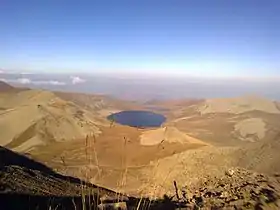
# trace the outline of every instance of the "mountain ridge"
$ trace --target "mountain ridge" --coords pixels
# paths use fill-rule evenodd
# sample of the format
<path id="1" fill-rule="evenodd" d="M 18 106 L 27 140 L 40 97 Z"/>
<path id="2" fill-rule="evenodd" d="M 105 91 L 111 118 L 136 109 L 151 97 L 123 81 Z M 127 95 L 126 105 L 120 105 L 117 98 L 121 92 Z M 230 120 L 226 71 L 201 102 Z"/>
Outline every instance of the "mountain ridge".
<path id="1" fill-rule="evenodd" d="M 54 92 L 31 89 L 33 90 L 5 91 L 0 93 L 0 124 L 1 134 L 0 144 L 10 149 L 26 154 L 62 174 L 79 178 L 106 188 L 136 196 L 145 196 L 149 197 L 162 196 L 159 191 L 172 195 L 174 188 L 173 181 L 176 180 L 180 191 L 184 185 L 198 189 L 200 179 L 213 180 L 217 177 L 228 176 L 224 173 L 232 168 L 237 168 L 238 179 L 243 175 L 251 174 L 250 170 L 272 176 L 276 173 L 280 173 L 280 169 L 277 165 L 279 151 L 280 115 L 276 102 L 258 97 L 248 97 L 198 100 L 188 99 L 161 102 L 152 100 L 148 103 L 128 102 L 98 95 Z M 109 122 L 106 118 L 109 114 L 123 110 L 135 110 L 150 110 L 166 116 L 166 122 L 159 128 L 140 129 Z M 14 173 L 21 177 L 21 169 L 13 168 L 6 173 Z"/>

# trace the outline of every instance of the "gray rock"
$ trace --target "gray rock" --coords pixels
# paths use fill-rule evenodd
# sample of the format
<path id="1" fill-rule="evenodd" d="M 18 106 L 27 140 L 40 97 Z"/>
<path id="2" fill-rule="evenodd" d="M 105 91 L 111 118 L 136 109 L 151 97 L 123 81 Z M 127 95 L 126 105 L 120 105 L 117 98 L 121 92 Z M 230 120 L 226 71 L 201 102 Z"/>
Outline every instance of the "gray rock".
<path id="1" fill-rule="evenodd" d="M 232 177 L 233 176 L 235 172 L 234 169 L 228 169 L 230 170 L 226 171 L 226 175 Z"/>
<path id="2" fill-rule="evenodd" d="M 221 198 L 225 198 L 229 197 L 229 193 L 226 191 L 222 192 L 222 193 L 220 197 Z"/>
<path id="3" fill-rule="evenodd" d="M 127 206 L 125 202 L 119 202 L 117 203 L 113 203 L 99 204 L 98 207 L 99 210 L 115 210 L 113 209 L 118 210 L 127 210 Z"/>

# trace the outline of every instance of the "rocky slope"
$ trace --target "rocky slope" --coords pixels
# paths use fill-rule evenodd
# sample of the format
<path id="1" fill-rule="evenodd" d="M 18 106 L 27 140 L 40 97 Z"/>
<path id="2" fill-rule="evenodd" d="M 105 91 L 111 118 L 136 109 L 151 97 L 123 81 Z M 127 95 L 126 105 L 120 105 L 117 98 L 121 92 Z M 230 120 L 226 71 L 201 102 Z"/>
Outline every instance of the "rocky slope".
<path id="1" fill-rule="evenodd" d="M 200 207 L 200 209 L 280 209 L 280 177 L 277 175 L 273 177 L 270 177 L 266 175 L 257 173 L 240 168 L 231 168 L 221 177 L 206 178 L 198 184 L 196 188 L 190 189 L 186 186 L 184 186 L 181 192 L 181 198 L 184 198 L 184 194 L 186 200 L 195 205 Z"/>
<path id="2" fill-rule="evenodd" d="M 118 196 L 118 200 L 116 203 L 126 200 L 127 202 L 128 198 L 113 191 L 87 183 L 74 177 L 60 175 L 44 165 L 29 158 L 11 151 L 0 146 L 0 197 L 1 209 L 63 209 L 96 209 L 101 203 L 103 201 L 110 198 L 112 200 Z"/>
<path id="3" fill-rule="evenodd" d="M 273 177 L 239 168 L 232 168 L 215 177 L 206 176 L 198 182 L 194 187 L 187 184 L 178 185 L 176 179 L 172 181 L 173 191 L 161 197 L 131 197 L 103 188 L 90 184 L 73 177 L 60 175 L 44 165 L 24 156 L 20 155 L 1 147 L 0 150 L 0 196 L 1 208 L 6 209 L 101 209 L 105 210 L 114 209 L 155 209 L 170 209 L 168 210 L 191 209 L 279 209 L 280 205 L 280 175 L 277 174 Z"/>
<path id="4" fill-rule="evenodd" d="M 252 97 L 246 98 L 181 101 L 172 103 L 165 102 L 157 112 L 166 114 L 167 120 L 163 128 L 153 129 L 138 129 L 115 125 L 111 125 L 105 118 L 110 112 L 141 107 L 140 105 L 107 100 L 100 96 L 70 93 L 55 93 L 38 90 L 11 91 L 0 92 L 0 128 L 1 134 L 0 145 L 21 152 L 28 152 L 31 156 L 66 175 L 76 176 L 111 189 L 133 194 L 139 202 L 142 196 L 149 197 L 149 203 L 153 202 L 159 204 L 156 208 L 167 209 L 177 209 L 179 204 L 188 209 L 203 208 L 207 209 L 278 208 L 279 183 L 277 175 L 280 171 L 279 163 L 280 135 L 280 112 L 277 104 L 269 100 Z M 4 159 L 1 155 L 0 162 L 1 170 L 0 174 L 2 195 L 9 195 L 15 193 L 36 196 L 45 196 L 56 197 L 55 205 L 64 197 L 78 199 L 82 197 L 84 186 L 76 182 L 68 184 L 65 177 L 59 176 L 49 170 L 35 168 L 31 165 L 23 165 L 18 162 L 14 162 L 1 166 Z M 131 206 L 126 201 L 125 206 Z M 90 190 L 94 191 L 91 185 Z M 149 106 L 153 105 L 152 101 Z"/>

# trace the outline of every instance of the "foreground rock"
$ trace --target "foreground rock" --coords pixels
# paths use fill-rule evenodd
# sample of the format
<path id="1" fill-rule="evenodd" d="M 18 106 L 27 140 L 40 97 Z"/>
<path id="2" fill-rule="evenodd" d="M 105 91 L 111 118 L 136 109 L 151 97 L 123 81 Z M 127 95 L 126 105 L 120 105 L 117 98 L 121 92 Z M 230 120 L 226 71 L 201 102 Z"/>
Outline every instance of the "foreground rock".
<path id="1" fill-rule="evenodd" d="M 0 199 L 1 209 L 26 209 L 30 210 L 35 209 L 44 209 L 48 210 L 53 209 L 60 210 L 65 209 L 70 210 L 101 209 L 105 210 L 110 209 L 175 209 L 179 206 L 176 201 L 171 201 L 170 198 L 153 200 L 148 198 L 127 196 L 118 192 L 88 183 L 75 177 L 65 176 L 57 173 L 46 166 L 29 158 L 2 147 L 0 147 Z"/>
<path id="2" fill-rule="evenodd" d="M 224 175 L 213 177 L 206 177 L 196 184 L 191 187 L 188 185 L 178 188 L 176 180 L 173 181 L 174 189 L 171 194 L 156 198 L 145 198 L 139 195 L 133 197 L 124 195 L 114 191 L 90 184 L 76 178 L 58 174 L 46 166 L 33 160 L 4 148 L 0 147 L 0 197 L 1 209 L 87 209 L 147 209 L 166 209 L 170 210 L 175 209 L 258 209 L 280 209 L 280 175 L 270 176 L 250 171 L 240 168 L 234 168 L 224 171 Z"/>
<path id="3" fill-rule="evenodd" d="M 280 180 L 278 176 L 270 177 L 263 174 L 256 173 L 240 168 L 233 168 L 227 171 L 226 171 L 224 176 L 219 178 L 210 178 L 206 181 L 198 185 L 196 189 L 190 189 L 186 188 L 181 190 L 182 198 L 186 200 L 186 202 L 202 209 L 210 209 L 208 208 L 217 209 L 280 209 Z"/>

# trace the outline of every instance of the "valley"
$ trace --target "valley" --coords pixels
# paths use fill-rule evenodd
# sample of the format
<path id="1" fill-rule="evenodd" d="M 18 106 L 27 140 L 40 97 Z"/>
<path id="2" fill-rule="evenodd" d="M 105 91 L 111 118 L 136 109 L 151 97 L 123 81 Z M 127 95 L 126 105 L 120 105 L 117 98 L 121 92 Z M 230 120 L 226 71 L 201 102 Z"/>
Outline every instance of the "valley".
<path id="1" fill-rule="evenodd" d="M 38 90 L 21 90 L 10 92 L 5 90 L 0 93 L 0 113 L 1 145 L 16 152 L 26 155 L 39 162 L 66 176 L 77 177 L 90 183 L 131 196 L 160 197 L 166 194 L 170 195 L 174 193 L 174 179 L 180 188 L 187 186 L 191 189 L 197 189 L 202 180 L 225 176 L 225 171 L 238 167 L 270 175 L 280 173 L 280 169 L 278 165 L 280 144 L 280 111 L 275 102 L 260 98 L 236 98 L 223 102 L 223 107 L 220 107 L 220 102 L 215 100 L 211 101 L 189 99 L 178 101 L 149 102 L 149 105 L 138 102 L 121 101 L 113 98 L 85 94 L 53 92 Z M 109 121 L 108 115 L 128 110 L 135 110 L 152 111 L 165 117 L 166 121 L 156 127 L 134 127 L 119 124 L 115 121 Z M 133 119 L 133 114 L 128 116 Z"/>
<path id="2" fill-rule="evenodd" d="M 280 210 L 280 27 L 280 1 L 172 1 L 168 0 L 158 1 L 145 0 L 137 1 L 123 1 L 12 0 L 0 2 L 0 210 L 201 210 Z"/>

